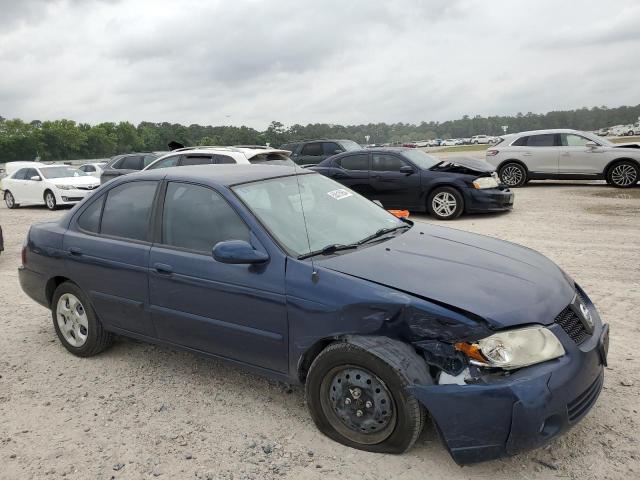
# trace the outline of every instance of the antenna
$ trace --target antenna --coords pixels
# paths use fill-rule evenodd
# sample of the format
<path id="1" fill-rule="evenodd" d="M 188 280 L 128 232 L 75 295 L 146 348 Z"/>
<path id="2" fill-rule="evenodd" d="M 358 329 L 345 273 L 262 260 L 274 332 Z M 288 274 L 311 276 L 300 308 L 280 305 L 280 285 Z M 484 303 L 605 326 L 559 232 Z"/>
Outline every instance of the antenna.
<path id="1" fill-rule="evenodd" d="M 302 195 L 298 172 L 298 170 L 303 170 L 294 160 L 294 169 L 296 181 L 298 189 L 301 209 L 309 250 L 311 253 L 311 246 L 308 228 L 307 227 L 306 215 L 304 209 L 304 205 L 302 199 Z M 319 277 L 317 272 L 315 268 L 315 265 L 313 257 L 310 257 L 312 269 L 312 282 L 315 283 L 318 281 Z"/>

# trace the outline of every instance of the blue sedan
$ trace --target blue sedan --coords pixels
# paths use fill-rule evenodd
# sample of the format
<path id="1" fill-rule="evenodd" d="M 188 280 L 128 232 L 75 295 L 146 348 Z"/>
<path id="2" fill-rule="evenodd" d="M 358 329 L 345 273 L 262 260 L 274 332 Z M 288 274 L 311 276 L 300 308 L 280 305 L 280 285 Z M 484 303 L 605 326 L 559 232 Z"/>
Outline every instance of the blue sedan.
<path id="1" fill-rule="evenodd" d="M 272 378 L 304 385 L 312 418 L 323 433 L 344 445 L 375 452 L 402 453 L 412 446 L 430 415 L 453 459 L 462 464 L 501 457 L 542 445 L 580 421 L 594 405 L 602 386 L 609 332 L 586 293 L 552 261 L 529 249 L 487 237 L 399 219 L 348 188 L 312 171 L 282 166 L 196 166 L 149 171 L 120 177 L 100 187 L 58 221 L 32 225 L 24 246 L 19 276 L 23 290 L 34 300 L 51 309 L 54 329 L 64 348 L 81 358 L 96 355 L 110 346 L 116 334 L 168 345 L 233 362 Z"/>

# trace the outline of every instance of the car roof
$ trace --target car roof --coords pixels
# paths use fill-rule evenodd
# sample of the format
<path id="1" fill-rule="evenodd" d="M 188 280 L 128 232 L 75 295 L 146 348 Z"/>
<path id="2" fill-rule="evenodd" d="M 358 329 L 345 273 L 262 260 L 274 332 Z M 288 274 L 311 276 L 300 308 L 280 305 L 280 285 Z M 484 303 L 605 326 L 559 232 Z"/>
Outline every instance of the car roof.
<path id="1" fill-rule="evenodd" d="M 157 179 L 162 178 L 169 180 L 178 180 L 192 182 L 204 182 L 208 184 L 228 187 L 234 185 L 268 179 L 294 175 L 315 174 L 315 172 L 295 166 L 242 164 L 223 164 L 219 165 L 204 165 L 173 167 L 138 172 L 120 177 L 124 179 L 143 178 Z"/>
<path id="2" fill-rule="evenodd" d="M 583 134 L 588 132 L 579 131 L 574 129 L 545 129 L 543 130 L 537 130 L 520 132 L 502 136 L 505 138 L 515 136 L 535 135 L 542 134 L 568 133 Z"/>

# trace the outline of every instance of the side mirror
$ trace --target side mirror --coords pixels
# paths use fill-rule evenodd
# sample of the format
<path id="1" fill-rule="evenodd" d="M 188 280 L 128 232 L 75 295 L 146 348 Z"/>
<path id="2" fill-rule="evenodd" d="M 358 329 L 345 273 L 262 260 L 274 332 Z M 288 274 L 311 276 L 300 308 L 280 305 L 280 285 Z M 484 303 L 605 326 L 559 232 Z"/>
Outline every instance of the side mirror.
<path id="1" fill-rule="evenodd" d="M 585 145 L 587 148 L 594 149 L 598 147 L 598 144 L 592 141 L 588 142 Z"/>
<path id="2" fill-rule="evenodd" d="M 212 254 L 214 259 L 219 262 L 229 264 L 256 264 L 268 262 L 269 258 L 267 254 L 254 249 L 248 242 L 241 240 L 231 240 L 227 241 L 219 242 L 213 247 Z"/>
<path id="3" fill-rule="evenodd" d="M 338 154 L 344 152 L 340 149 L 335 149 L 337 150 L 334 150 L 333 154 Z"/>
<path id="4" fill-rule="evenodd" d="M 412 166 L 406 165 L 401 167 L 400 168 L 399 172 L 409 175 L 413 173 L 414 173 L 414 169 Z"/>
<path id="5" fill-rule="evenodd" d="M 41 177 L 37 175 L 35 176 L 30 177 L 30 180 L 35 181 L 41 181 Z"/>

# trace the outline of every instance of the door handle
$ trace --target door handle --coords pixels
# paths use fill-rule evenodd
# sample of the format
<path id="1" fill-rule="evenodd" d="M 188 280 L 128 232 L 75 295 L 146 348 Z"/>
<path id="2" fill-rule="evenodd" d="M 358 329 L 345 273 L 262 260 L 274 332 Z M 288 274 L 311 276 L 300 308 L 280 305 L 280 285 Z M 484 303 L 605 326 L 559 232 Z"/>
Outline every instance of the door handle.
<path id="1" fill-rule="evenodd" d="M 526 156 L 530 156 L 533 154 L 530 152 L 525 152 L 521 155 Z"/>
<path id="2" fill-rule="evenodd" d="M 76 247 L 70 247 L 69 249 L 69 253 L 74 256 L 82 256 L 83 254 L 82 250 L 80 248 Z"/>
<path id="3" fill-rule="evenodd" d="M 154 268 L 159 274 L 170 275 L 173 273 L 173 267 L 169 265 L 161 263 L 154 263 Z"/>

